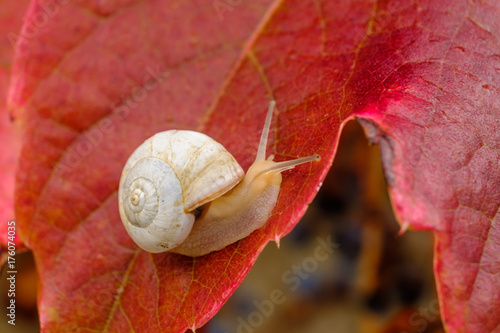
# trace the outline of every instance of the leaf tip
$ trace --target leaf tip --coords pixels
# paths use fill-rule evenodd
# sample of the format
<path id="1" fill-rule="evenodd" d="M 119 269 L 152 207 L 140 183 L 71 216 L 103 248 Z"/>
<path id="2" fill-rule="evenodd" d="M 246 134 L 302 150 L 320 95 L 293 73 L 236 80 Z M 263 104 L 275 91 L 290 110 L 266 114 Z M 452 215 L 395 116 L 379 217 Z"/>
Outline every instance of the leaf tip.
<path id="1" fill-rule="evenodd" d="M 401 224 L 401 228 L 399 232 L 398 231 L 398 236 L 400 236 L 404 234 L 408 229 L 410 224 L 407 222 L 405 222 Z"/>
<path id="2" fill-rule="evenodd" d="M 280 238 L 278 234 L 275 234 L 274 239 L 275 242 L 278 249 L 280 248 Z"/>

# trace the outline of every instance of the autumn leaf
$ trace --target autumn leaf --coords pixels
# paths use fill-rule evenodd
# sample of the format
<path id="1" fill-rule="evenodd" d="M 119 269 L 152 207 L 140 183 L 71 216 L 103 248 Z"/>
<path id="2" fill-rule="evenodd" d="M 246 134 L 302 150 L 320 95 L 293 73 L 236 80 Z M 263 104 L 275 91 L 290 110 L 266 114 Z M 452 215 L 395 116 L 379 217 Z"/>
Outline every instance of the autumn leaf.
<path id="1" fill-rule="evenodd" d="M 179 332 L 200 327 L 210 319 L 235 290 L 269 240 L 279 240 L 293 228 L 316 193 L 331 164 L 343 123 L 357 117 L 371 141 L 379 143 L 394 210 L 403 228 L 434 230 L 436 237 L 435 269 L 443 317 L 449 332 L 487 332 L 497 330 L 500 323 L 499 195 L 499 109 L 500 35 L 498 3 L 457 1 L 442 2 L 406 1 L 254 1 L 229 4 L 221 1 L 78 1 L 34 1 L 20 35 L 9 94 L 9 106 L 22 118 L 24 143 L 17 178 L 16 214 L 23 241 L 33 250 L 40 279 L 39 311 L 43 331 L 118 331 Z M 133 149 L 154 133 L 172 128 L 200 130 L 222 143 L 246 170 L 254 157 L 269 98 L 277 100 L 278 111 L 272 127 L 271 152 L 280 160 L 319 153 L 323 160 L 285 173 L 278 203 L 266 226 L 223 250 L 197 259 L 166 253 L 153 255 L 138 249 L 127 235 L 118 216 L 117 189 L 122 167 Z"/>
<path id="2" fill-rule="evenodd" d="M 7 92 L 15 44 L 15 40 L 10 38 L 18 32 L 21 27 L 23 17 L 29 3 L 27 0 L 0 0 L 0 31 L 5 32 L 0 40 L 0 142 L 1 146 L 0 163 L 0 255 L 8 248 L 9 241 L 14 242 L 17 250 L 24 248 L 17 234 L 12 230 L 9 238 L 7 223 L 14 220 L 14 176 L 19 154 L 21 136 L 19 128 L 14 125 L 10 120 L 6 106 Z M 2 260 L 0 257 L 0 267 Z"/>

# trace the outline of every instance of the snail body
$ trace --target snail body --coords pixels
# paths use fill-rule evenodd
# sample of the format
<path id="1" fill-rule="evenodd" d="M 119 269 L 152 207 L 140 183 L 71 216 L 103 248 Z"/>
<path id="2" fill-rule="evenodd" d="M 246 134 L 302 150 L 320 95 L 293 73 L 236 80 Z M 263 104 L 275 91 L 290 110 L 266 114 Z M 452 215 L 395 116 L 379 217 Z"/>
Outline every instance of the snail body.
<path id="1" fill-rule="evenodd" d="M 281 172 L 300 164 L 320 159 L 318 155 L 282 162 L 274 162 L 271 158 L 265 159 L 268 134 L 275 101 L 271 101 L 256 158 L 245 174 L 233 156 L 221 145 L 204 134 L 191 131 L 171 130 L 158 133 L 148 139 L 135 150 L 126 163 L 121 176 L 118 196 L 120 216 L 127 232 L 139 247 L 149 252 L 155 253 L 168 251 L 194 257 L 203 255 L 219 250 L 247 236 L 264 225 L 271 215 L 277 200 L 282 179 Z"/>

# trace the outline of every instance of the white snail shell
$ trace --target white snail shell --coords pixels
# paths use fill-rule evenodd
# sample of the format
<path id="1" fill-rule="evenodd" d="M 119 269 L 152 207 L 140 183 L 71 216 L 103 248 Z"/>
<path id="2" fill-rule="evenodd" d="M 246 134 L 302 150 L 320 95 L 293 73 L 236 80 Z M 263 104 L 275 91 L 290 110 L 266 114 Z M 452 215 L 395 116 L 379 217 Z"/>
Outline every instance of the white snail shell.
<path id="1" fill-rule="evenodd" d="M 231 154 L 220 144 L 204 134 L 192 131 L 171 130 L 158 133 L 148 139 L 135 150 L 128 160 L 123 170 L 118 193 L 120 216 L 128 233 L 137 244 L 146 251 L 155 253 L 167 251 L 181 244 L 187 237 L 195 220 L 195 216 L 192 211 L 225 193 L 240 182 L 244 175 L 243 170 Z"/>
<path id="2" fill-rule="evenodd" d="M 191 131 L 172 130 L 159 133 L 148 139 L 135 150 L 126 163 L 121 176 L 118 195 L 120 216 L 127 232 L 140 248 L 155 253 L 169 251 L 189 256 L 200 256 L 223 248 L 247 236 L 264 225 L 271 215 L 277 200 L 282 179 L 281 172 L 307 162 L 319 160 L 319 154 L 290 161 L 276 162 L 272 161 L 272 157 L 266 160 L 266 146 L 275 101 L 271 101 L 256 158 L 254 162 L 245 174 L 232 155 L 221 145 L 204 134 Z"/>

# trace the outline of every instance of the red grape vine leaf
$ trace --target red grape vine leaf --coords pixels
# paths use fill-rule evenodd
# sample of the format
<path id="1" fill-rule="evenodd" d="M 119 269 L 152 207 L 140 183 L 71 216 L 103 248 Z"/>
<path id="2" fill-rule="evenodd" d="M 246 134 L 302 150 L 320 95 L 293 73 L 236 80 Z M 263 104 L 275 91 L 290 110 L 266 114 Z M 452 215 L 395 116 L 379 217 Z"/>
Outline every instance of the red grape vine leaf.
<path id="1" fill-rule="evenodd" d="M 384 167 L 396 215 L 403 227 L 433 230 L 436 235 L 435 265 L 442 315 L 449 331 L 484 332 L 498 330 L 500 322 L 500 230 L 498 209 L 500 200 L 499 136 L 500 6 L 497 2 L 388 0 L 384 1 L 254 1 L 250 2 L 194 1 L 173 2 L 124 0 L 123 1 L 34 1 L 28 15 L 39 25 L 24 25 L 18 44 L 8 105 L 22 118 L 24 143 L 17 178 L 16 213 L 23 241 L 33 250 L 40 278 L 39 308 L 42 328 L 47 331 L 159 331 L 180 332 L 201 326 L 209 320 L 237 287 L 269 240 L 277 240 L 292 229 L 314 196 L 333 159 L 342 124 L 356 116 L 370 138 L 381 145 Z M 275 212 L 264 228 L 217 253 L 194 259 L 171 254 L 149 254 L 138 249 L 125 233 L 118 215 L 116 190 L 124 162 L 135 147 L 155 132 L 172 128 L 201 130 L 225 145 L 245 169 L 253 160 L 269 97 L 277 100 L 278 110 L 274 120 L 272 150 L 278 160 L 319 153 L 323 161 L 301 166 L 285 175 Z M 35 21 L 46 13 L 48 20 Z"/>
<path id="2" fill-rule="evenodd" d="M 11 229 L 9 230 L 8 222 L 14 221 L 14 176 L 20 151 L 20 129 L 11 122 L 6 106 L 7 92 L 11 69 L 12 60 L 15 46 L 15 40 L 14 36 L 18 33 L 22 23 L 22 19 L 30 1 L 26 0 L 0 0 L 0 31 L 5 32 L 0 39 L 0 142 L 1 146 L 0 165 L 0 267 L 5 257 L 3 255 L 8 248 L 9 242 L 15 244 L 16 250 L 22 250 L 24 247 L 15 231 L 15 226 L 10 225 Z"/>

